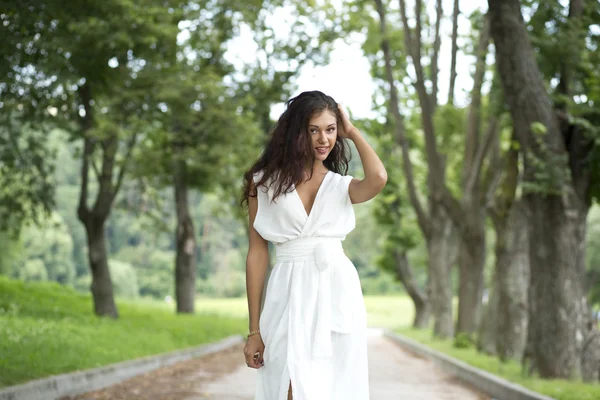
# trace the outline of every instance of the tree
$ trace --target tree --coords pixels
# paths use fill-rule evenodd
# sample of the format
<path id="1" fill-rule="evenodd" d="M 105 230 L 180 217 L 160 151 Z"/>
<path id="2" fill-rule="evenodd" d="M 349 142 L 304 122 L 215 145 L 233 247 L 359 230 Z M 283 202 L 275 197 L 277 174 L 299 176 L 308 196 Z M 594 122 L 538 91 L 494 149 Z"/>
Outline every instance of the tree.
<path id="1" fill-rule="evenodd" d="M 593 193 L 592 168 L 586 161 L 594 147 L 594 141 L 586 128 L 560 119 L 544 83 L 521 11 L 519 0 L 488 0 L 491 23 L 491 32 L 496 50 L 497 66 L 507 103 L 511 112 L 515 131 L 524 155 L 523 187 L 524 193 L 523 199 L 529 211 L 529 235 L 532 239 L 529 252 L 531 272 L 529 337 L 530 354 L 534 366 L 542 377 L 570 378 L 580 373 L 581 351 L 588 334 L 588 308 L 583 285 L 585 224 Z M 569 87 L 577 81 L 568 68 L 560 74 L 561 80 L 567 80 L 560 87 Z M 576 0 L 571 2 L 570 15 L 575 19 L 582 2 Z M 574 92 L 566 91 L 567 104 L 572 103 L 571 96 Z"/>
<path id="2" fill-rule="evenodd" d="M 485 199 L 489 189 L 482 178 L 486 156 L 492 143 L 497 139 L 498 130 L 495 115 L 491 115 L 484 133 L 482 133 L 481 112 L 481 93 L 486 63 L 486 58 L 489 39 L 488 18 L 483 18 L 475 53 L 477 60 L 467 122 L 462 179 L 462 196 L 459 201 L 448 188 L 443 160 L 437 148 L 435 116 L 437 105 L 436 94 L 427 90 L 426 80 L 433 82 L 437 80 L 437 68 L 433 68 L 431 76 L 427 78 L 422 63 L 421 14 L 422 2 L 417 0 L 415 7 L 416 26 L 413 32 L 408 22 L 407 8 L 404 0 L 400 0 L 400 5 L 405 45 L 414 66 L 416 78 L 413 82 L 421 106 L 422 127 L 425 138 L 425 145 L 431 183 L 430 197 L 438 200 L 456 227 L 460 237 L 459 263 L 460 267 L 459 312 L 457 326 L 458 332 L 474 333 L 478 325 L 483 285 L 483 269 L 485 262 Z"/>
<path id="3" fill-rule="evenodd" d="M 379 16 L 379 24 L 381 39 L 380 45 L 383 52 L 385 67 L 385 77 L 389 90 L 388 117 L 393 122 L 395 142 L 400 147 L 402 154 L 402 165 L 407 185 L 410 202 L 414 208 L 419 226 L 427 243 L 428 255 L 429 295 L 434 321 L 434 335 L 441 337 L 451 337 L 453 333 L 452 302 L 452 293 L 450 281 L 450 267 L 453 261 L 453 250 L 450 238 L 452 231 L 452 227 L 435 193 L 430 191 L 427 211 L 422 205 L 415 181 L 410 154 L 409 142 L 406 136 L 406 129 L 399 108 L 399 101 L 394 74 L 392 67 L 392 51 L 387 27 L 385 6 L 382 1 L 376 0 L 376 9 Z M 437 59 L 437 53 L 440 47 L 434 47 L 434 54 L 431 59 Z M 438 18 L 441 19 L 441 7 L 437 6 Z M 433 182 L 429 176 L 428 184 Z"/>
<path id="4" fill-rule="evenodd" d="M 473 333 L 477 325 L 481 295 L 483 287 L 483 268 L 485 260 L 485 199 L 489 189 L 482 178 L 486 155 L 498 132 L 495 116 L 491 116 L 484 133 L 482 133 L 481 112 L 481 91 L 486 63 L 487 46 L 489 39 L 486 18 L 482 19 L 479 42 L 475 51 L 477 58 L 473 87 L 466 125 L 466 135 L 462 179 L 462 197 L 459 202 L 449 189 L 450 185 L 446 177 L 448 156 L 438 151 L 438 142 L 448 120 L 439 115 L 451 113 L 453 99 L 448 100 L 448 107 L 438 107 L 438 86 L 439 20 L 444 17 L 441 2 L 436 3 L 436 20 L 433 31 L 433 45 L 427 48 L 423 42 L 422 1 L 415 2 L 415 29 L 409 26 L 405 1 L 400 1 L 400 12 L 403 30 L 404 48 L 410 57 L 415 71 L 415 79 L 403 79 L 413 84 L 421 109 L 421 125 L 425 139 L 425 150 L 428 167 L 428 213 L 420 203 L 415 184 L 408 184 L 411 202 L 417 213 L 419 224 L 430 249 L 430 280 L 434 316 L 436 320 L 436 335 L 451 337 L 453 320 L 450 307 L 452 294 L 449 282 L 449 262 L 454 246 L 450 240 L 453 224 L 457 229 L 461 239 L 459 263 L 461 267 L 459 314 L 457 330 Z M 384 56 L 386 81 L 390 92 L 390 104 L 389 113 L 395 121 L 398 143 L 403 149 L 403 167 L 408 180 L 413 179 L 410 164 L 410 142 L 405 137 L 401 114 L 398 108 L 398 97 L 392 66 L 399 61 L 391 56 L 395 54 L 390 48 L 389 36 L 386 32 L 384 3 L 376 1 L 382 37 L 381 46 Z M 427 75 L 422 60 L 424 49 L 427 49 L 430 69 Z"/>
<path id="5" fill-rule="evenodd" d="M 88 255 L 92 277 L 92 288 L 95 314 L 117 317 L 107 259 L 104 227 L 125 174 L 129 157 L 142 126 L 143 106 L 127 96 L 128 88 L 136 84 L 136 76 L 148 60 L 165 57 L 177 33 L 177 8 L 169 6 L 168 1 L 161 4 L 149 1 L 135 4 L 129 0 L 73 2 L 67 6 L 50 1 L 31 1 L 12 4 L 5 16 L 4 26 L 11 32 L 5 64 L 14 76 L 12 81 L 35 82 L 27 93 L 22 90 L 16 93 L 35 100 L 36 108 L 45 112 L 51 111 L 56 117 L 47 121 L 68 127 L 74 138 L 82 143 L 81 189 L 77 214 L 86 229 L 88 244 Z M 97 186 L 92 186 L 91 170 L 97 181 Z M 91 197 L 95 197 L 92 207 L 88 204 Z"/>

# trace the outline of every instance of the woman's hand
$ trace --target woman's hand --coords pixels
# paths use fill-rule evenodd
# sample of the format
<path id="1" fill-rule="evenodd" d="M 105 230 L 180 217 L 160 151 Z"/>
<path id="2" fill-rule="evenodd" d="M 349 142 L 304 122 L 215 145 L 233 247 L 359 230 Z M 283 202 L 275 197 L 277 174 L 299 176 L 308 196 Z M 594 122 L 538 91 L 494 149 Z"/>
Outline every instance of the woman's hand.
<path id="1" fill-rule="evenodd" d="M 258 369 L 264 365 L 264 361 L 263 357 L 265 346 L 259 333 L 249 337 L 244 348 L 244 352 L 246 363 L 248 367 Z"/>
<path id="2" fill-rule="evenodd" d="M 338 103 L 338 108 L 340 112 L 342 119 L 342 126 L 338 129 L 338 133 L 341 137 L 351 139 L 356 135 L 360 134 L 357 128 L 351 122 L 348 115 L 345 111 L 340 103 Z"/>

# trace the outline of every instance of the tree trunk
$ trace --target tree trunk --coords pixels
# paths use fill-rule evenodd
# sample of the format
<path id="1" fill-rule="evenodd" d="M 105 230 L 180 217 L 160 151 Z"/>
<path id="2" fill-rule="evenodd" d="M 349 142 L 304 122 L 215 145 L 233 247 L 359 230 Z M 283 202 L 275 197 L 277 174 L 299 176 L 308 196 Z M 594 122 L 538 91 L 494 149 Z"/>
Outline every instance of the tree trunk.
<path id="1" fill-rule="evenodd" d="M 549 198 L 528 194 L 527 199 L 532 211 L 531 230 L 530 237 L 536 238 L 530 247 L 532 298 L 533 306 L 536 311 L 531 317 L 530 326 L 533 336 L 533 358 L 536 369 L 542 377 L 551 377 L 572 378 L 580 373 L 580 353 L 586 333 L 588 311 L 581 273 L 583 260 L 577 253 L 586 245 L 580 232 L 582 223 L 578 218 L 574 218 L 565 210 L 560 197 L 553 196 Z"/>
<path id="2" fill-rule="evenodd" d="M 395 250 L 396 270 L 398 277 L 403 284 L 414 304 L 415 308 L 415 318 L 412 327 L 422 329 L 429 327 L 430 313 L 430 305 L 426 293 L 420 289 L 413 276 L 412 269 L 406 256 L 406 252 Z"/>
<path id="3" fill-rule="evenodd" d="M 174 190 L 177 220 L 176 235 L 175 285 L 177 313 L 194 313 L 196 270 L 196 245 L 194 225 L 189 211 L 187 177 L 187 166 L 185 160 L 179 159 L 174 162 Z"/>
<path id="4" fill-rule="evenodd" d="M 492 287 L 489 291 L 487 304 L 484 304 L 482 321 L 479 325 L 479 331 L 477 339 L 477 350 L 489 355 L 497 355 L 497 350 L 496 344 L 499 337 L 499 331 L 500 325 L 498 320 L 498 316 L 501 311 L 499 308 L 499 295 L 500 287 L 498 277 L 498 271 L 495 271 Z"/>
<path id="5" fill-rule="evenodd" d="M 88 258 L 92 274 L 91 290 L 94 302 L 94 310 L 97 315 L 118 318 L 118 314 L 114 299 L 113 290 L 107 256 L 106 242 L 104 232 L 105 219 L 99 218 L 95 218 L 90 214 L 83 222 L 86 229 L 88 244 Z"/>
<path id="6" fill-rule="evenodd" d="M 493 221 L 497 231 L 496 254 L 496 271 L 498 283 L 498 295 L 499 309 L 497 321 L 497 330 L 498 334 L 496 342 L 497 353 L 500 359 L 504 361 L 510 359 L 520 360 L 523 354 L 527 338 L 528 316 L 529 264 L 529 240 L 527 228 L 527 215 L 525 205 L 522 200 L 516 200 L 510 209 L 508 217 L 505 221 Z"/>
<path id="7" fill-rule="evenodd" d="M 481 310 L 481 301 L 483 292 L 484 282 L 485 246 L 485 231 L 483 215 L 473 215 L 482 209 L 479 207 L 474 209 L 468 217 L 473 219 L 468 229 L 460 240 L 459 249 L 459 264 L 460 272 L 458 317 L 457 324 L 457 332 L 461 332 L 472 334 L 477 332 Z"/>
<path id="8" fill-rule="evenodd" d="M 85 227 L 88 241 L 88 256 L 92 273 L 92 283 L 91 287 L 96 314 L 118 318 L 118 313 L 114 302 L 112 286 L 108 264 L 104 227 L 121 186 L 125 175 L 132 151 L 135 146 L 137 138 L 137 133 L 132 133 L 125 145 L 121 146 L 119 132 L 112 130 L 107 130 L 98 135 L 93 135 L 94 121 L 94 112 L 91 86 L 87 82 L 78 88 L 78 95 L 86 113 L 80 120 L 80 134 L 83 140 L 83 149 L 81 169 L 81 184 L 77 212 L 78 217 Z M 95 200 L 92 207 L 88 206 L 90 167 L 93 167 L 98 184 Z M 119 170 L 116 156 L 120 146 L 126 148 Z M 101 161 L 100 168 L 96 167 L 92 159 L 95 151 Z"/>
<path id="9" fill-rule="evenodd" d="M 551 102 L 544 85 L 520 10 L 520 2 L 516 0 L 488 0 L 492 26 L 492 35 L 496 48 L 496 60 L 507 102 L 510 108 L 517 137 L 525 155 L 524 170 L 524 182 L 536 186 L 527 192 L 523 197 L 530 213 L 529 221 L 531 284 L 531 303 L 534 312 L 530 314 L 529 328 L 532 346 L 531 353 L 533 365 L 542 378 L 571 378 L 579 374 L 581 366 L 581 352 L 588 329 L 587 325 L 588 309 L 583 285 L 585 217 L 589 206 L 587 198 L 581 196 L 572 180 L 579 178 L 574 174 L 569 173 L 539 182 L 543 169 L 568 170 L 564 141 Z M 532 127 L 534 123 L 542 124 L 545 130 L 543 135 L 534 133 Z"/>
<path id="10" fill-rule="evenodd" d="M 527 337 L 528 307 L 529 269 L 527 222 L 524 202 L 520 200 L 513 203 L 505 216 L 493 214 L 493 221 L 497 236 L 496 247 L 495 284 L 497 288 L 496 294 L 498 298 L 498 311 L 496 325 L 497 337 L 495 341 L 496 352 L 501 360 L 515 359 L 520 360 L 524 351 Z"/>
<path id="11" fill-rule="evenodd" d="M 453 294 L 450 276 L 451 268 L 456 256 L 456 244 L 455 231 L 452 223 L 446 214 L 442 206 L 438 204 L 431 207 L 431 213 L 432 217 L 435 222 L 432 227 L 431 236 L 427 242 L 428 254 L 428 267 L 429 285 L 430 291 L 429 295 L 434 319 L 434 336 L 440 338 L 448 338 L 453 337 L 454 333 L 453 306 Z"/>

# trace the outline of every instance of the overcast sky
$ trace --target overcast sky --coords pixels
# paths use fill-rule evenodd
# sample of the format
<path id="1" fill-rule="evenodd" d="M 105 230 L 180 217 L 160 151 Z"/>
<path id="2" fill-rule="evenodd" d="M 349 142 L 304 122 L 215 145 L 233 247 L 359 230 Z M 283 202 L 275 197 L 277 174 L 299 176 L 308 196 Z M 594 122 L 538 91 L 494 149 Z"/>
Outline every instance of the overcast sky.
<path id="1" fill-rule="evenodd" d="M 357 40 L 349 44 L 341 41 L 336 42 L 335 47 L 330 56 L 330 64 L 323 66 L 304 65 L 300 70 L 296 80 L 297 88 L 292 95 L 308 90 L 320 90 L 330 95 L 350 109 L 352 115 L 360 118 L 377 117 L 372 111 L 372 101 L 374 86 L 371 76 L 369 63 L 361 49 L 361 38 L 358 34 Z M 444 13 L 447 17 L 443 22 L 441 27 L 442 43 L 439 60 L 439 78 L 440 94 L 439 98 L 442 103 L 446 100 L 449 82 L 449 71 L 451 52 L 451 15 L 453 7 L 453 0 L 443 0 Z M 243 28 L 241 35 L 230 42 L 227 58 L 234 63 L 249 62 L 255 59 L 257 49 L 252 39 L 251 32 Z M 463 103 L 472 83 L 470 76 L 472 60 L 459 54 L 457 65 L 458 74 L 455 94 L 458 105 Z M 472 2 L 461 1 L 461 11 L 462 15 L 459 21 L 459 34 L 468 34 L 470 26 L 467 16 L 475 10 L 483 7 Z M 279 10 L 277 15 L 271 17 L 275 30 L 285 32 L 290 15 L 284 10 Z M 280 104 L 273 107 L 272 115 L 275 120 L 284 109 L 284 105 Z M 434 13 L 434 2 L 426 2 L 430 13 Z"/>

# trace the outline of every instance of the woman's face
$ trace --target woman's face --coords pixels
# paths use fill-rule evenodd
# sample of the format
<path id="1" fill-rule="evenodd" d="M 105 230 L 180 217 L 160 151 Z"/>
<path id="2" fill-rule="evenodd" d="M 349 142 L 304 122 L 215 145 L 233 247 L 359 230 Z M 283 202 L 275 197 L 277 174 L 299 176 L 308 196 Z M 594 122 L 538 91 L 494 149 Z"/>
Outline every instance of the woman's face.
<path id="1" fill-rule="evenodd" d="M 337 135 L 337 122 L 335 114 L 329 110 L 325 110 L 319 114 L 315 114 L 310 118 L 308 126 L 308 132 L 311 138 L 312 146 L 316 161 L 317 160 L 324 161 L 335 146 Z"/>

